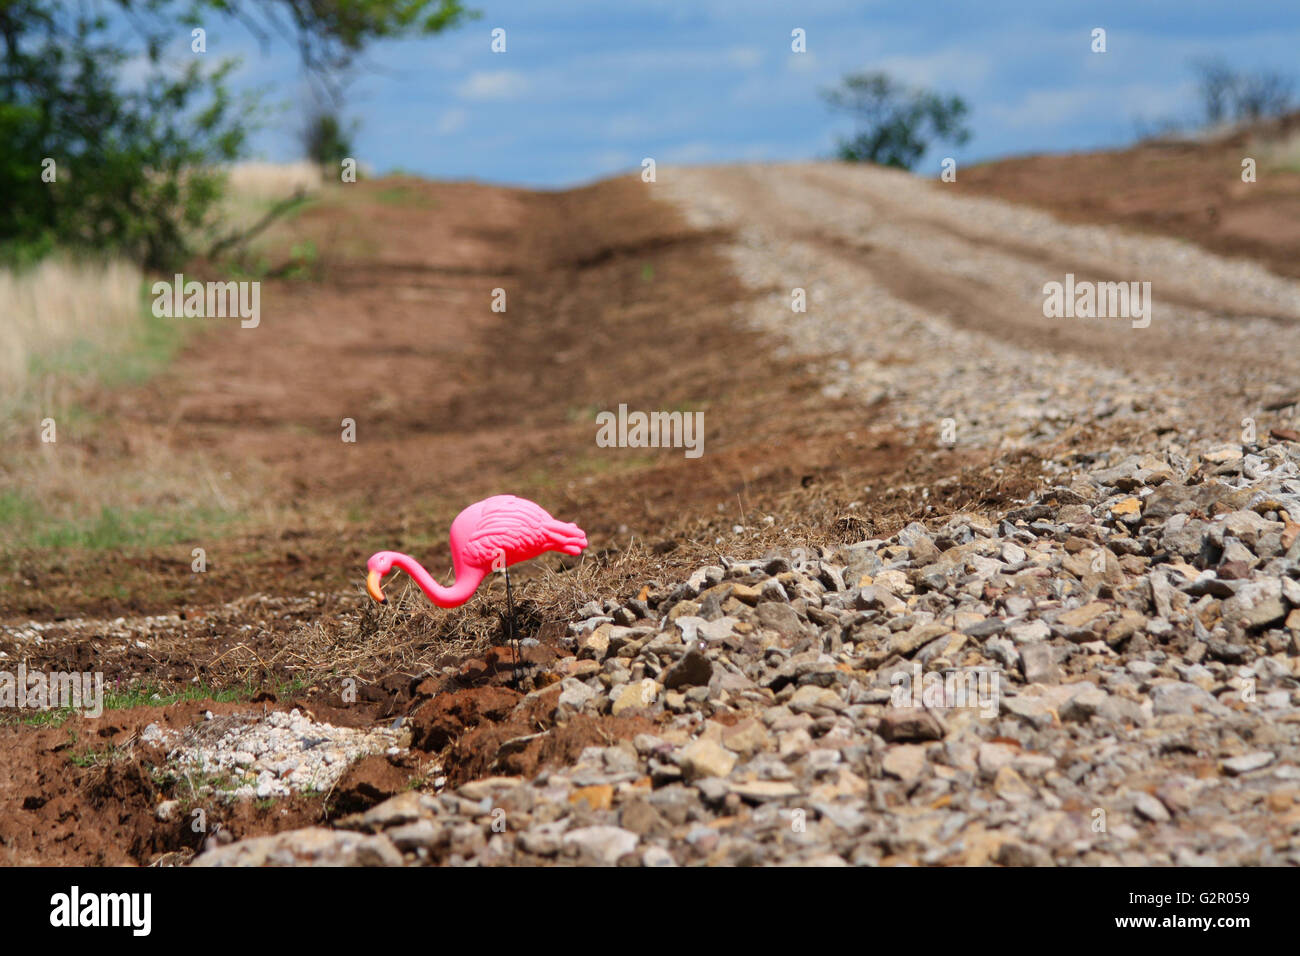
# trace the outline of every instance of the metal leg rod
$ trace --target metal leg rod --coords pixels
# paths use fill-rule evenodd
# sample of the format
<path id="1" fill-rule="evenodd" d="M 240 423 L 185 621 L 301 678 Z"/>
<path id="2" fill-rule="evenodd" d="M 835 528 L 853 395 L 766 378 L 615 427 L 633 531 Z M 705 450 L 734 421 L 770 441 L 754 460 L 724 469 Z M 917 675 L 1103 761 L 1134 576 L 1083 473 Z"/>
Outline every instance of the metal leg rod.
<path id="1" fill-rule="evenodd" d="M 508 608 L 507 619 L 507 635 L 511 646 L 514 684 L 517 688 L 519 684 L 518 666 L 519 662 L 519 649 L 517 645 L 515 631 L 515 614 L 508 568 L 502 570 L 505 575 Z"/>

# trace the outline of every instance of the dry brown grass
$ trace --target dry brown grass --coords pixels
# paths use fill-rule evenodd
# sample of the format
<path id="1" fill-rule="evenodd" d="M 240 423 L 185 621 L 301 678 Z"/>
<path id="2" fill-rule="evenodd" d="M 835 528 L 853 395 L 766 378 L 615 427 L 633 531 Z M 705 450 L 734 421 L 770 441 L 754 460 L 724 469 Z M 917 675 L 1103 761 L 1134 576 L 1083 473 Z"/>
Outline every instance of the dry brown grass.
<path id="1" fill-rule="evenodd" d="M 291 631 L 273 652 L 257 654 L 250 648 L 238 648 L 212 664 L 212 672 L 224 681 L 240 681 L 280 673 L 312 684 L 341 676 L 355 676 L 363 681 L 396 674 L 413 679 L 456 666 L 506 640 L 504 616 L 507 606 L 504 578 L 495 574 L 464 607 L 448 610 L 433 606 L 414 583 L 402 576 L 387 583 L 388 603 L 380 606 L 360 592 L 344 600 L 342 608 Z M 674 581 L 674 564 L 638 543 L 623 551 L 609 551 L 574 561 L 549 554 L 514 571 L 511 580 L 519 638 L 537 636 L 544 628 L 559 629 L 594 595 L 627 591 L 630 598 L 648 580 Z"/>
<path id="2" fill-rule="evenodd" d="M 316 620 L 291 636 L 288 653 L 294 660 L 292 670 L 310 683 L 336 675 L 353 675 L 364 679 L 382 674 L 400 674 L 414 678 L 454 664 L 487 648 L 490 642 L 490 629 L 483 627 L 459 631 L 450 625 L 452 620 L 465 617 L 466 612 L 437 612 L 413 583 L 398 591 L 390 588 L 389 603 L 381 606 L 362 596 L 354 610 L 335 617 Z"/>
<path id="3" fill-rule="evenodd" d="M 1260 163 L 1267 167 L 1300 172 L 1300 130 L 1286 137 L 1262 141 L 1256 145 Z"/>
<path id="4" fill-rule="evenodd" d="M 298 192 L 315 193 L 323 187 L 323 175 L 319 166 L 307 161 L 279 164 L 252 161 L 235 164 L 227 169 L 227 182 L 230 193 L 242 199 L 255 200 L 279 200 Z"/>
<path id="5" fill-rule="evenodd" d="M 138 268 L 121 260 L 81 261 L 57 254 L 23 271 L 0 270 L 0 517 L 0 547 L 15 549 L 87 545 L 96 548 L 186 540 L 257 507 L 257 474 L 228 474 L 227 466 L 202 453 L 177 458 L 164 435 L 140 431 L 129 437 L 128 447 L 108 448 L 95 440 L 94 395 L 103 387 L 143 380 L 164 369 L 191 329 L 176 319 L 155 319 L 149 312 L 145 278 Z M 312 164 L 245 163 L 231 168 L 226 217 L 254 219 L 262 215 L 267 202 L 321 189 L 321 172 Z M 39 440 L 43 420 L 54 419 L 57 441 L 48 445 Z M 266 522 L 284 519 L 282 514 L 258 514 Z"/>
<path id="6" fill-rule="evenodd" d="M 141 272 L 123 261 L 75 262 L 65 257 L 53 257 L 21 272 L 0 270 L 0 338 L 5 344 L 0 356 L 0 406 L 8 410 L 24 399 L 51 401 L 58 386 L 58 371 L 47 368 L 72 349 L 79 353 L 110 352 L 121 347 L 139 321 L 143 305 Z"/>
<path id="7" fill-rule="evenodd" d="M 90 431 L 60 422 L 57 444 L 18 446 L 0 457 L 0 508 L 9 518 L 0 525 L 0 546 L 7 550 L 82 547 L 100 551 L 136 546 L 176 545 L 178 554 L 189 554 L 183 543 L 209 545 L 214 534 L 231 530 L 232 522 L 249 514 L 256 505 L 257 467 L 245 464 L 240 475 L 229 472 L 209 454 L 178 456 L 166 443 L 148 435 L 139 435 L 124 452 L 107 457 L 85 443 Z"/>
<path id="8" fill-rule="evenodd" d="M 145 305 L 143 290 L 144 277 L 139 268 L 122 260 L 76 261 L 66 256 L 54 256 L 22 271 L 0 270 L 0 410 L 12 412 L 14 405 L 27 399 L 49 407 L 60 384 L 58 376 L 85 371 L 81 367 L 98 356 L 110 358 L 137 344 L 132 340 Z M 230 221 L 229 229 L 253 222 L 263 214 L 267 203 L 282 200 L 297 193 L 314 194 L 324 187 L 320 168 L 309 162 L 278 164 L 249 162 L 234 165 L 227 170 L 229 193 L 223 215 Z M 50 366 L 73 365 L 71 369 Z"/>
<path id="9" fill-rule="evenodd" d="M 233 165 L 225 170 L 227 178 L 227 190 L 218 213 L 221 234 L 237 233 L 251 228 L 265 216 L 268 210 L 277 204 L 296 196 L 317 196 L 323 191 L 325 184 L 321 168 L 308 161 L 280 164 L 249 161 Z"/>

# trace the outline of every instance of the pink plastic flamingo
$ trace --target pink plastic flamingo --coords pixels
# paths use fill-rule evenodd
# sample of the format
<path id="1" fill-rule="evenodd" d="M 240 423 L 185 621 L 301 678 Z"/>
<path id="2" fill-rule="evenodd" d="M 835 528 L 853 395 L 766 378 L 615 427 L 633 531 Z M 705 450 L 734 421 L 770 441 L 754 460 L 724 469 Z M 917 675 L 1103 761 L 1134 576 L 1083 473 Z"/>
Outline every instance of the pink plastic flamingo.
<path id="1" fill-rule="evenodd" d="M 450 543 L 455 579 L 452 587 L 444 588 L 412 557 L 395 551 L 379 551 L 367 561 L 367 591 L 374 600 L 385 603 L 380 580 L 396 565 L 410 575 L 433 603 L 444 608 L 458 607 L 468 601 L 484 578 L 492 571 L 533 558 L 546 551 L 556 551 L 576 555 L 588 545 L 585 532 L 575 524 L 556 520 L 541 506 L 529 500 L 510 495 L 497 495 L 470 505 L 455 518 L 450 529 Z M 509 576 L 506 580 L 509 593 Z"/>

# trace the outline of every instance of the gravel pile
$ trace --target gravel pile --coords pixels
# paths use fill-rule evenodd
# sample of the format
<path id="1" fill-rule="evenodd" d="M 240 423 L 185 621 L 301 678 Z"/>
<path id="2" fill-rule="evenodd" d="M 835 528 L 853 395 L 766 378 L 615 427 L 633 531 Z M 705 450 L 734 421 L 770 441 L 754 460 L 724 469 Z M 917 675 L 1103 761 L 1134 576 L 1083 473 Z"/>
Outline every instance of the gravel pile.
<path id="1" fill-rule="evenodd" d="M 316 722 L 294 709 L 288 713 L 275 711 L 260 715 L 239 714 L 214 718 L 210 711 L 205 722 L 184 731 L 170 730 L 151 724 L 141 733 L 141 742 L 167 748 L 168 763 L 164 771 L 174 780 L 187 779 L 195 796 L 215 795 L 231 800 L 288 796 L 294 792 L 328 792 L 353 760 L 372 753 L 399 753 L 409 742 L 409 735 L 394 729 L 381 728 L 358 730 Z M 171 808 L 163 804 L 159 814 L 167 814 Z"/>
<path id="2" fill-rule="evenodd" d="M 1300 865 L 1300 442 L 1275 441 L 1261 445 L 1209 447 L 1192 456 L 1115 453 L 996 521 L 965 514 L 821 553 L 805 550 L 699 568 L 688 580 L 635 601 L 590 603 L 569 627 L 572 655 L 558 664 L 561 680 L 526 697 L 519 707 L 542 707 L 557 727 L 581 714 L 647 718 L 655 730 L 585 750 L 573 766 L 546 768 L 531 779 L 488 777 L 439 794 L 408 792 L 336 824 L 216 847 L 198 858 L 202 865 L 285 863 L 690 865 L 711 864 Z"/>

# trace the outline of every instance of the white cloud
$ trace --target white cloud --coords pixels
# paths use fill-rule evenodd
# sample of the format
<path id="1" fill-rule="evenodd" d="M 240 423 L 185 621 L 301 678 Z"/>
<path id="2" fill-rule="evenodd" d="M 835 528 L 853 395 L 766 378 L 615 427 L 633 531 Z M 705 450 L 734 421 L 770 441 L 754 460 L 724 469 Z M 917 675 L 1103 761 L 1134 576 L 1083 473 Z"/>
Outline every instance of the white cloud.
<path id="1" fill-rule="evenodd" d="M 986 107 L 988 114 L 994 117 L 1003 125 L 1012 129 L 1029 127 L 1044 128 L 1055 128 L 1066 124 L 1081 112 L 1089 112 L 1113 97 L 1114 91 L 1096 87 L 1030 91 L 1013 103 L 991 104 Z"/>
<path id="2" fill-rule="evenodd" d="M 1080 116 L 1105 116 L 1126 123 L 1135 115 L 1156 119 L 1186 109 L 1191 93 L 1190 84 L 1184 83 L 1174 86 L 1149 84 L 1099 85 L 1072 88 L 1030 91 L 1012 103 L 987 105 L 980 110 L 1008 129 L 1049 129 L 1065 127 L 1077 121 Z"/>
<path id="3" fill-rule="evenodd" d="M 475 100 L 507 100 L 519 98 L 528 88 L 528 81 L 520 74 L 514 71 L 502 70 L 500 71 L 479 71 L 473 73 L 457 87 L 456 92 L 461 98 Z"/>
<path id="4" fill-rule="evenodd" d="M 869 68 L 882 70 L 911 85 L 945 89 L 955 88 L 959 90 L 977 87 L 989 76 L 992 64 L 988 54 L 949 48 L 938 53 L 919 55 L 895 55 L 872 61 Z"/>
<path id="5" fill-rule="evenodd" d="M 753 69 L 761 65 L 764 57 L 762 50 L 754 47 L 738 47 L 728 50 L 725 56 L 728 64 L 740 69 Z"/>
<path id="6" fill-rule="evenodd" d="M 453 108 L 443 112 L 439 117 L 435 125 L 436 132 L 445 135 L 457 132 L 464 127 L 468 119 L 467 111 L 457 108 Z"/>
<path id="7" fill-rule="evenodd" d="M 807 73 L 818 69 L 820 65 L 816 55 L 812 51 L 800 53 L 791 52 L 787 59 L 787 67 L 789 71 L 799 73 Z"/>

